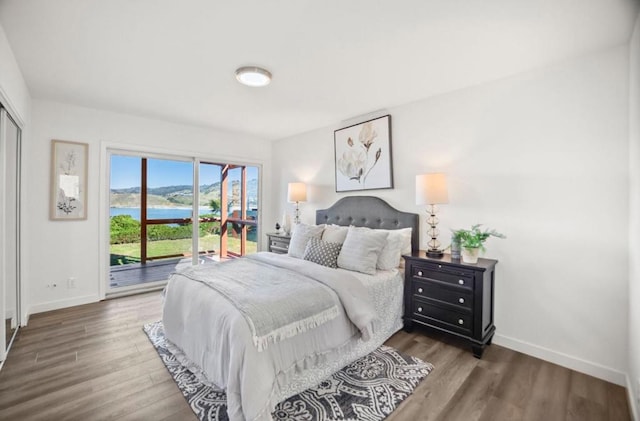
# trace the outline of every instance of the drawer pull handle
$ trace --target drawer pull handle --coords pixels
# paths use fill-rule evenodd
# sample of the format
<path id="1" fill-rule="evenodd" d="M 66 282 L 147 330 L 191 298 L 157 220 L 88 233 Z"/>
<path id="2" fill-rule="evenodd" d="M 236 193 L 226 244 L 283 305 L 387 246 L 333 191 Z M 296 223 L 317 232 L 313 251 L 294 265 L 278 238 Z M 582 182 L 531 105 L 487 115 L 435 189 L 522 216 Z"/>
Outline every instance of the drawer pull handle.
<path id="1" fill-rule="evenodd" d="M 438 265 L 438 268 L 442 268 L 442 266 L 440 265 Z"/>
<path id="2" fill-rule="evenodd" d="M 418 276 L 422 276 L 423 275 L 422 271 L 419 271 L 417 272 Z"/>
<path id="3" fill-rule="evenodd" d="M 459 319 L 458 322 L 460 325 L 463 325 L 464 323 L 463 319 Z"/>
<path id="4" fill-rule="evenodd" d="M 458 300 L 460 304 L 464 304 L 465 301 L 464 298 L 459 298 L 459 300 Z"/>
<path id="5" fill-rule="evenodd" d="M 422 293 L 423 291 L 423 289 L 422 288 L 418 288 L 417 291 L 418 293 Z"/>
<path id="6" fill-rule="evenodd" d="M 421 308 L 423 307 L 418 307 L 417 311 L 418 309 L 418 313 L 419 311 L 421 313 L 423 309 Z"/>
<path id="7" fill-rule="evenodd" d="M 457 282 L 461 285 L 464 285 L 464 280 L 461 279 Z"/>

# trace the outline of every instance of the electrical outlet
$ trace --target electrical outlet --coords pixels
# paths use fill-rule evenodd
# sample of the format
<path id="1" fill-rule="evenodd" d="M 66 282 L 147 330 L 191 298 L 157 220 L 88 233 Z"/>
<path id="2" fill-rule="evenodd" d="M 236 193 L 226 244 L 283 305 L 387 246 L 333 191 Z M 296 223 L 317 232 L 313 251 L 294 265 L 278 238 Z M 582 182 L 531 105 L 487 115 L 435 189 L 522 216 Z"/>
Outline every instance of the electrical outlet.
<path id="1" fill-rule="evenodd" d="M 67 287 L 71 289 L 74 288 L 76 288 L 76 278 L 74 277 L 69 277 L 67 281 Z"/>

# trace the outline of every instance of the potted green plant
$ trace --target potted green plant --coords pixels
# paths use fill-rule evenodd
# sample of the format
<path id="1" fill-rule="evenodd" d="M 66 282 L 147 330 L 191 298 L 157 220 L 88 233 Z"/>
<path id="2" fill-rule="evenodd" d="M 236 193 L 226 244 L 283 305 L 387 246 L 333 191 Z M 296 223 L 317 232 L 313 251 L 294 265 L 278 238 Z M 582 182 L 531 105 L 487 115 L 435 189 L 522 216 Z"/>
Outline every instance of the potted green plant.
<path id="1" fill-rule="evenodd" d="M 460 244 L 462 253 L 462 260 L 466 263 L 477 263 L 478 256 L 480 250 L 485 250 L 484 243 L 490 237 L 502 238 L 503 240 L 506 236 L 494 230 L 481 230 L 481 224 L 477 224 L 472 226 L 470 230 L 464 229 L 454 230 L 453 235 L 460 240 Z"/>

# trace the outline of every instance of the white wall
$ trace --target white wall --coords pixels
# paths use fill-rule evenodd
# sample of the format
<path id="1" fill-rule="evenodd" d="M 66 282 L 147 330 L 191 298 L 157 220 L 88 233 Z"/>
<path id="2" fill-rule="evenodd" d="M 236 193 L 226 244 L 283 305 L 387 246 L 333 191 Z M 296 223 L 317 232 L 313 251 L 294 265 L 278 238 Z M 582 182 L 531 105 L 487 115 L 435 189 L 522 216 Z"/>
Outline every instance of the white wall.
<path id="1" fill-rule="evenodd" d="M 629 391 L 629 399 L 632 404 L 635 420 L 639 415 L 638 409 L 640 393 L 640 245 L 640 14 L 638 16 L 630 43 L 630 131 L 629 135 L 630 143 L 630 191 L 630 209 L 629 246 L 630 250 L 629 281 L 629 346 L 628 350 L 629 360 L 629 381 L 627 386 Z"/>
<path id="2" fill-rule="evenodd" d="M 133 148 L 147 148 L 156 152 L 160 151 L 223 160 L 249 161 L 263 164 L 263 197 L 269 198 L 271 144 L 264 140 L 222 131 L 176 124 L 46 101 L 33 100 L 32 137 L 22 150 L 26 175 L 24 180 L 28 193 L 26 198 L 28 223 L 23 233 L 27 253 L 23 256 L 27 270 L 24 276 L 29 288 L 28 303 L 31 313 L 95 301 L 100 298 L 99 280 L 100 276 L 100 198 L 101 192 L 100 177 L 105 168 L 101 151 L 106 144 L 123 144 Z M 50 221 L 48 210 L 50 170 L 50 148 L 52 139 L 85 142 L 89 145 L 88 217 L 86 221 Z M 77 288 L 68 290 L 66 279 L 76 277 Z M 58 287 L 49 289 L 45 285 L 56 282 Z M 268 212 L 263 216 L 266 221 L 274 218 Z"/>
<path id="3" fill-rule="evenodd" d="M 393 154 L 395 189 L 370 191 L 401 210 L 422 213 L 422 247 L 426 246 L 425 210 L 415 205 L 414 192 L 415 174 L 442 170 L 449 175 L 450 203 L 441 207 L 440 221 L 443 243 L 448 244 L 448 230 L 480 222 L 509 236 L 507 240 L 489 239 L 487 257 L 498 258 L 495 313 L 497 329 L 496 342 L 624 385 L 627 361 L 628 197 L 628 50 L 625 46 L 529 73 L 378 112 L 392 114 Z M 313 222 L 315 209 L 326 207 L 345 194 L 334 193 L 334 166 L 333 129 L 344 127 L 344 123 L 275 142 L 273 151 L 275 214 L 281 216 L 286 206 L 286 182 L 300 180 L 310 184 L 308 202 L 303 204 L 303 222 Z"/>

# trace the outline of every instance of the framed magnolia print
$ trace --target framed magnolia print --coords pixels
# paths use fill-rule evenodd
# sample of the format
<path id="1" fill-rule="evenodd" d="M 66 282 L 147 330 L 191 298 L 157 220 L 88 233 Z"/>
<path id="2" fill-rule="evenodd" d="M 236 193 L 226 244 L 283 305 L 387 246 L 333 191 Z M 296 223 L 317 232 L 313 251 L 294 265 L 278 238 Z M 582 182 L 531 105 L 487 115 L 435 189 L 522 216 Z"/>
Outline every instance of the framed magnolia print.
<path id="1" fill-rule="evenodd" d="M 336 192 L 393 188 L 392 158 L 391 143 L 391 115 L 380 117 L 334 131 Z"/>
<path id="2" fill-rule="evenodd" d="M 50 219 L 55 220 L 81 220 L 87 218 L 87 176 L 88 144 L 68 141 L 52 140 L 52 170 Z"/>

